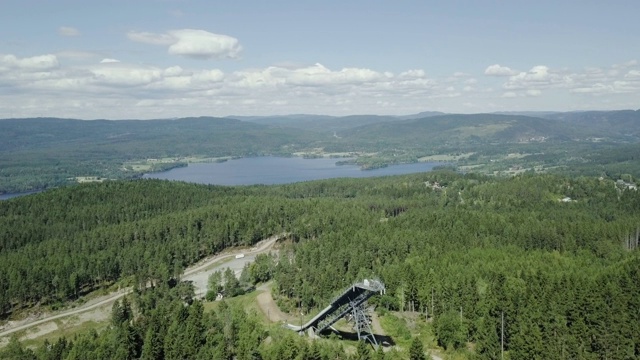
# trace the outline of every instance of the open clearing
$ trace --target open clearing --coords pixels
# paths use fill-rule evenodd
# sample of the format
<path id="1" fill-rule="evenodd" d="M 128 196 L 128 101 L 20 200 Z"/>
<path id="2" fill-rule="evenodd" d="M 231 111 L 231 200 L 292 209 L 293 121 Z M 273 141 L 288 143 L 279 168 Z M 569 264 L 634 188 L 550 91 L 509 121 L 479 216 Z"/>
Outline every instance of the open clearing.
<path id="1" fill-rule="evenodd" d="M 267 283 L 260 286 L 256 290 L 260 292 L 257 297 L 257 303 L 261 311 L 267 318 L 270 322 L 274 322 L 287 323 L 291 321 L 291 316 L 281 311 L 275 302 L 271 294 L 271 283 Z"/>
<path id="2" fill-rule="evenodd" d="M 444 154 L 425 156 L 418 159 L 418 161 L 422 162 L 441 161 L 457 161 L 461 159 L 465 159 L 475 154 L 474 152 L 468 152 L 470 153 L 456 154 Z"/>

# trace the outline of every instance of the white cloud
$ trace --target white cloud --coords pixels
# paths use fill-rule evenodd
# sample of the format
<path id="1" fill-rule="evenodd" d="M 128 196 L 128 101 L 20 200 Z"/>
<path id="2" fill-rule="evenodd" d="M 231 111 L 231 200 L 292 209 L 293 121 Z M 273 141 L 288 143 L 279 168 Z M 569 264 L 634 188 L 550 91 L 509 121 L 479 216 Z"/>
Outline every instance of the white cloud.
<path id="1" fill-rule="evenodd" d="M 79 30 L 73 27 L 63 26 L 62 26 L 57 29 L 59 35 L 67 37 L 74 37 L 79 36 L 81 35 Z"/>
<path id="2" fill-rule="evenodd" d="M 496 64 L 488 66 L 485 70 L 483 74 L 490 76 L 512 76 L 518 74 L 518 72 L 508 67 L 499 65 L 500 64 Z"/>
<path id="3" fill-rule="evenodd" d="M 425 71 L 421 69 L 413 69 L 400 73 L 399 77 L 402 78 L 424 78 L 426 75 Z"/>
<path id="4" fill-rule="evenodd" d="M 224 73 L 217 69 L 210 70 L 200 71 L 193 74 L 192 78 L 194 82 L 207 83 L 217 83 L 222 81 L 225 77 Z"/>
<path id="5" fill-rule="evenodd" d="M 237 58 L 242 49 L 237 39 L 226 35 L 216 34 L 201 30 L 184 29 L 180 30 L 170 31 L 169 34 L 178 40 L 168 48 L 170 54 L 202 59 L 219 58 Z"/>
<path id="6" fill-rule="evenodd" d="M 628 79 L 636 79 L 640 80 L 640 70 L 631 70 L 627 74 L 626 73 L 624 77 Z"/>
<path id="7" fill-rule="evenodd" d="M 360 84 L 385 79 L 387 75 L 369 69 L 357 68 L 345 68 L 339 71 L 332 71 L 318 63 L 312 66 L 295 70 L 286 74 L 286 82 L 290 84 L 308 86 L 319 86 L 333 84 Z"/>
<path id="8" fill-rule="evenodd" d="M 617 69 L 625 69 L 633 67 L 639 64 L 637 60 L 631 60 L 620 64 L 614 64 L 612 67 L 612 68 Z"/>
<path id="9" fill-rule="evenodd" d="M 534 66 L 534 67 L 527 72 L 521 72 L 516 75 L 510 76 L 508 81 L 504 84 L 504 88 L 512 90 L 515 89 L 550 88 L 555 87 L 570 87 L 574 86 L 575 77 L 568 74 L 563 74 L 557 71 L 552 71 L 549 67 L 542 65 Z"/>
<path id="10" fill-rule="evenodd" d="M 474 104 L 473 111 L 488 111 L 536 108 L 541 104 L 553 103 L 573 108 L 594 108 L 609 100 L 618 107 L 637 107 L 637 97 L 640 92 L 640 69 L 634 67 L 613 69 L 614 65 L 580 69 L 573 72 L 569 69 L 555 69 L 542 65 L 532 67 L 529 71 L 520 72 L 505 79 L 501 92 L 487 88 L 493 80 L 486 78 L 474 78 L 469 75 L 429 78 L 425 69 L 411 69 L 394 73 L 363 67 L 330 68 L 321 64 L 305 65 L 287 62 L 272 66 L 239 70 L 226 73 L 219 69 L 208 67 L 189 67 L 180 62 L 171 66 L 144 65 L 137 63 L 117 62 L 117 54 L 94 54 L 90 57 L 66 57 L 59 64 L 57 56 L 52 54 L 21 58 L 10 54 L 0 56 L 0 85 L 7 96 L 0 97 L 0 116 L 39 116 L 44 115 L 90 118 L 99 113 L 102 118 L 142 118 L 205 115 L 292 113 L 327 113 L 332 114 L 377 113 L 411 113 L 429 109 L 453 112 L 464 110 L 464 103 Z"/>
<path id="11" fill-rule="evenodd" d="M 518 79 L 522 79 L 532 81 L 544 81 L 548 79 L 550 75 L 548 67 L 543 65 L 539 65 L 534 67 L 528 72 L 521 72 L 513 77 L 511 78 Z"/>
<path id="12" fill-rule="evenodd" d="M 25 58 L 19 58 L 14 55 L 10 54 L 8 55 L 0 55 L 0 71 L 12 69 L 20 69 L 30 71 L 46 70 L 55 68 L 60 65 L 56 56 L 51 54 L 37 56 Z"/>
<path id="13" fill-rule="evenodd" d="M 614 64 L 609 67 L 587 67 L 579 72 L 572 72 L 567 69 L 556 70 L 544 65 L 535 66 L 526 72 L 522 72 L 512 76 L 503 84 L 503 88 L 509 90 L 521 90 L 523 95 L 530 96 L 541 96 L 543 89 L 563 89 L 570 94 L 589 94 L 593 95 L 622 94 L 636 93 L 640 91 L 640 71 L 635 69 L 636 61 L 629 61 L 622 64 Z"/>
<path id="14" fill-rule="evenodd" d="M 162 70 L 154 67 L 146 67 L 113 62 L 102 63 L 89 69 L 93 75 L 91 83 L 97 85 L 115 87 L 135 87 L 149 84 L 153 82 L 158 81 L 162 78 Z"/>
<path id="15" fill-rule="evenodd" d="M 134 31 L 127 33 L 127 38 L 132 41 L 137 42 L 155 45 L 164 45 L 168 46 L 168 54 L 200 59 L 225 58 L 238 58 L 242 49 L 238 39 L 230 36 L 208 32 L 203 30 L 187 29 L 169 31 L 165 33 L 138 32 Z"/>
<path id="16" fill-rule="evenodd" d="M 136 42 L 155 45 L 170 45 L 175 43 L 176 39 L 172 36 L 168 34 L 160 34 L 148 32 L 143 32 L 129 31 L 126 36 L 130 40 Z"/>
<path id="17" fill-rule="evenodd" d="M 164 70 L 164 75 L 168 77 L 173 77 L 182 75 L 184 72 L 184 70 L 179 66 L 173 66 Z"/>
<path id="18" fill-rule="evenodd" d="M 613 87 L 605 85 L 600 83 L 597 83 L 587 87 L 581 87 L 575 88 L 570 90 L 571 93 L 582 94 L 600 94 L 612 92 L 613 88 Z"/>
<path id="19" fill-rule="evenodd" d="M 614 81 L 613 84 L 614 92 L 619 94 L 624 93 L 636 93 L 640 92 L 640 83 L 636 81 Z"/>
<path id="20" fill-rule="evenodd" d="M 237 71 L 232 74 L 229 83 L 230 87 L 248 89 L 269 88 L 273 88 L 280 84 L 284 84 L 286 80 L 286 75 L 293 70 L 274 67 L 269 67 L 265 69 L 250 69 L 242 71 Z"/>

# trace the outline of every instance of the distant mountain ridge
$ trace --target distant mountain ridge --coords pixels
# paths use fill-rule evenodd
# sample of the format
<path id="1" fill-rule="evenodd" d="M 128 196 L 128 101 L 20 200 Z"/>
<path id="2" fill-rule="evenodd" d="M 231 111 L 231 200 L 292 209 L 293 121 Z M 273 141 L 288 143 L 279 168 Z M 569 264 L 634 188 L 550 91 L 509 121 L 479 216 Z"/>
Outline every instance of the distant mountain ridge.
<path id="1" fill-rule="evenodd" d="M 483 114 L 485 122 L 488 115 L 509 116 L 524 116 L 528 118 L 561 121 L 579 134 L 572 134 L 564 133 L 568 128 L 557 125 L 560 133 L 549 133 L 556 125 L 551 124 L 543 125 L 539 121 L 535 124 L 529 126 L 529 133 L 544 136 L 562 136 L 583 135 L 585 128 L 593 131 L 592 136 L 619 136 L 630 135 L 640 137 L 640 110 L 619 110 L 615 111 L 587 111 L 567 112 L 545 111 L 506 111 Z M 439 117 L 446 116 L 452 117 L 442 119 L 454 120 L 461 117 L 478 116 L 482 114 L 451 114 L 435 111 L 426 111 L 415 114 L 403 115 L 361 115 L 335 116 L 304 114 L 281 115 L 275 116 L 229 116 L 229 118 L 260 124 L 288 127 L 321 132 L 340 132 L 374 124 L 397 123 L 404 121 L 431 118 L 437 122 Z M 537 127 L 544 126 L 546 130 L 541 128 L 535 132 L 532 126 Z M 512 135 L 517 135 L 512 129 Z M 526 123 L 521 125 L 527 127 Z"/>
<path id="2" fill-rule="evenodd" d="M 551 119 L 562 121 L 569 124 L 573 124 L 602 131 L 606 133 L 614 133 L 621 136 L 634 136 L 640 138 L 640 110 L 619 110 L 617 111 L 596 111 L 574 112 L 560 113 L 550 114 L 544 117 Z"/>
<path id="3" fill-rule="evenodd" d="M 148 153 L 157 156 L 174 156 L 180 153 L 195 154 L 194 146 L 205 152 L 218 151 L 225 153 L 235 152 L 229 145 L 245 144 L 250 148 L 257 148 L 259 144 L 267 148 L 275 148 L 296 142 L 302 136 L 306 141 L 311 139 L 298 129 L 286 129 L 227 118 L 198 117 L 169 120 L 93 120 L 89 121 L 54 118 L 10 119 L 0 120 L 0 152 L 58 147 L 84 150 L 107 148 L 111 151 L 120 152 L 119 146 L 126 151 L 137 150 L 134 154 Z"/>
<path id="4" fill-rule="evenodd" d="M 376 123 L 397 121 L 402 119 L 394 116 L 374 115 L 353 115 L 337 117 L 333 116 L 315 115 L 308 115 L 302 114 L 300 115 L 266 116 L 265 117 L 255 116 L 245 116 L 229 117 L 231 118 L 258 124 L 288 127 L 312 131 L 332 133 L 330 132 L 340 131 L 354 127 L 367 125 Z"/>
<path id="5" fill-rule="evenodd" d="M 0 120 L 0 192 L 16 192 L 47 188 L 69 183 L 83 177 L 126 178 L 139 176 L 142 172 L 163 170 L 193 161 L 224 161 L 220 158 L 272 155 L 289 156 L 302 153 L 312 156 L 322 156 L 332 153 L 359 153 L 360 165 L 369 168 L 404 162 L 413 162 L 427 155 L 447 153 L 490 153 L 502 151 L 521 152 L 524 148 L 547 151 L 552 144 L 557 158 L 565 156 L 567 148 L 574 147 L 574 158 L 584 158 L 584 150 L 601 152 L 602 147 L 615 148 L 621 144 L 640 145 L 640 110 L 621 110 L 566 113 L 534 112 L 537 116 L 528 116 L 515 113 L 499 114 L 444 114 L 430 112 L 401 116 L 357 115 L 338 117 L 315 115 L 297 115 L 225 118 L 206 117 L 153 120 L 93 120 L 89 121 L 53 118 L 13 119 Z"/>
<path id="6" fill-rule="evenodd" d="M 335 116 L 306 114 L 275 115 L 271 116 L 229 116 L 225 117 L 260 124 L 297 128 L 306 130 L 326 132 L 333 132 L 340 131 L 356 127 L 379 123 L 413 119 L 422 118 L 431 116 L 444 115 L 445 113 L 434 111 L 427 111 L 416 114 L 404 115 L 399 116 L 389 115 L 369 115 L 365 114 L 359 115 Z"/>
<path id="7" fill-rule="evenodd" d="M 408 144 L 430 142 L 446 143 L 472 141 L 497 142 L 515 142 L 542 141 L 548 139 L 565 139 L 576 135 L 585 136 L 583 132 L 559 121 L 519 115 L 481 114 L 448 114 L 417 119 L 398 121 L 392 123 L 381 123 L 353 128 L 342 133 L 345 138 L 366 141 L 385 141 L 389 143 Z"/>
<path id="8" fill-rule="evenodd" d="M 184 153 L 192 154 L 200 152 L 235 153 L 224 148 L 230 143 L 247 145 L 251 153 L 260 152 L 259 147 L 268 148 L 270 152 L 287 145 L 329 140 L 334 136 L 361 141 L 382 141 L 386 142 L 429 141 L 525 141 L 537 138 L 555 139 L 600 138 L 640 139 L 640 110 L 557 112 L 524 112 L 538 116 L 521 115 L 522 112 L 481 114 L 444 114 L 437 112 L 423 112 L 418 114 L 401 116 L 355 115 L 338 117 L 306 114 L 271 116 L 206 117 L 154 120 L 97 120 L 85 121 L 55 118 L 9 119 L 0 120 L 0 151 L 21 151 L 33 149 L 85 147 L 120 152 L 111 147 L 115 144 L 127 144 L 126 149 L 135 148 L 137 152 L 163 146 L 163 151 L 154 151 L 156 156 Z"/>

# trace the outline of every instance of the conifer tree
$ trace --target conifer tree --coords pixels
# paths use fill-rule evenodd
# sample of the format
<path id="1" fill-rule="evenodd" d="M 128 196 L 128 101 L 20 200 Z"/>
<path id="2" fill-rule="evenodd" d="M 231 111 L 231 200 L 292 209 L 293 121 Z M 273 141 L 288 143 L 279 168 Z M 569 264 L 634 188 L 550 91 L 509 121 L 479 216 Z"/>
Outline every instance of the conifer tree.
<path id="1" fill-rule="evenodd" d="M 414 337 L 411 343 L 409 351 L 409 356 L 410 360 L 426 360 L 426 357 L 424 353 L 424 348 L 422 342 L 418 337 Z"/>

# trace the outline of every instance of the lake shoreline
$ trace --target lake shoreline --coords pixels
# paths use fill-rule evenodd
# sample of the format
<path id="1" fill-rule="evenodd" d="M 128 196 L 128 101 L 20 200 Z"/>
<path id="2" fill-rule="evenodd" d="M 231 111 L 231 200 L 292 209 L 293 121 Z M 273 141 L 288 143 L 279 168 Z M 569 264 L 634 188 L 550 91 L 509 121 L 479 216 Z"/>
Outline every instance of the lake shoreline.
<path id="1" fill-rule="evenodd" d="M 313 158 L 293 155 L 288 157 L 282 156 L 237 157 L 211 162 L 185 162 L 167 169 L 136 174 L 135 176 L 115 180 L 155 179 L 171 180 L 224 186 L 273 185 L 344 177 L 351 178 L 358 178 L 397 175 L 420 172 L 430 171 L 444 164 L 437 161 L 429 162 L 391 163 L 376 167 L 367 167 L 356 163 L 357 158 L 337 157 L 319 157 Z M 196 167 L 206 167 L 209 166 L 223 166 L 218 175 L 223 177 L 222 181 L 211 180 L 210 176 L 199 174 L 196 179 L 189 179 L 189 174 L 184 178 L 174 176 L 175 172 L 191 170 Z M 6 193 L 0 194 L 0 201 L 40 193 L 54 188 L 45 188 L 16 193 Z M 252 167 L 259 167 L 262 171 L 252 173 L 245 171 Z M 288 171 L 306 172 L 306 174 L 282 175 Z M 239 168 L 235 165 L 242 161 L 250 163 Z M 232 179 L 234 173 L 238 178 Z"/>
<path id="2" fill-rule="evenodd" d="M 349 163 L 351 159 L 326 157 L 311 158 L 297 157 L 261 156 L 263 157 L 249 157 L 214 163 L 189 163 L 187 167 L 183 167 L 161 172 L 145 173 L 141 178 L 183 181 L 202 184 L 232 186 L 249 185 L 274 185 L 335 178 L 358 178 L 407 174 L 432 171 L 434 167 L 442 166 L 442 162 L 417 162 L 402 164 L 390 164 L 386 166 L 373 168 L 364 168 L 356 164 Z"/>

